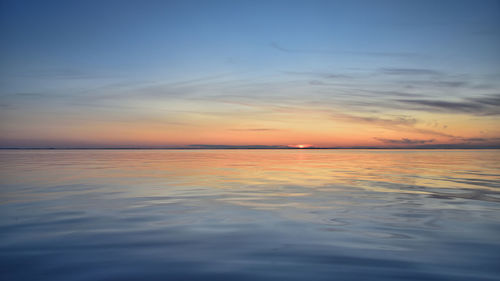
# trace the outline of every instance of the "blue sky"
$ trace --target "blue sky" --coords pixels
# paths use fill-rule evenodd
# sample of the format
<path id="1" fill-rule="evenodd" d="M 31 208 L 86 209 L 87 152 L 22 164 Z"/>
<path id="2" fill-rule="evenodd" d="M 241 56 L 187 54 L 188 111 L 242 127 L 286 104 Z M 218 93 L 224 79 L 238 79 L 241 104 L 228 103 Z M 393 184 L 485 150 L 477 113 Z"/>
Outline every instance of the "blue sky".
<path id="1" fill-rule="evenodd" d="M 494 125 L 498 124 L 500 84 L 500 1 L 1 1 L 0 15 L 0 93 L 2 145 L 113 145 L 187 145 L 193 142 L 212 144 L 217 143 L 218 136 L 202 133 L 219 127 L 223 142 L 242 144 L 247 136 L 227 137 L 235 130 L 271 129 L 280 132 L 279 136 L 254 135 L 250 138 L 259 144 L 286 144 L 287 131 L 291 143 L 301 141 L 318 145 L 337 145 L 343 142 L 320 137 L 320 132 L 328 128 L 337 135 L 347 133 L 341 123 L 363 123 L 369 133 L 352 140 L 355 144 L 371 144 L 381 139 L 411 139 L 445 143 L 474 138 L 497 142 L 500 134 Z M 98 135 L 114 130 L 125 137 L 99 139 Z M 323 121 L 326 115 L 328 120 L 313 132 L 304 129 Z M 293 119 L 303 120 L 307 114 L 317 116 L 298 125 Z M 171 137 L 177 133 L 191 135 L 186 139 Z M 143 131 L 150 136 L 146 139 L 139 137 Z M 311 134 L 311 140 L 296 136 Z M 391 126 L 402 121 L 404 128 Z M 442 126 L 438 131 L 430 123 Z M 152 129 L 166 132 L 152 134 Z M 160 128 L 151 128 L 151 124 L 159 124 Z M 443 131 L 453 127 L 453 132 Z"/>

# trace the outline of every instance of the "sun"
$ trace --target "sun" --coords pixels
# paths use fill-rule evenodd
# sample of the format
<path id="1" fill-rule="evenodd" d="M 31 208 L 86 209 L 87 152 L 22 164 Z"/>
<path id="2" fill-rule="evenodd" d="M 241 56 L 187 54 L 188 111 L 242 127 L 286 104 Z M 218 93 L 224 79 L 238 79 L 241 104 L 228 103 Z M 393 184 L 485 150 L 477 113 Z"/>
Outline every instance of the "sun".
<path id="1" fill-rule="evenodd" d="M 288 145 L 288 147 L 293 148 L 300 148 L 298 149 L 309 148 L 313 146 L 309 144 L 308 144 L 295 144 L 291 145 Z"/>

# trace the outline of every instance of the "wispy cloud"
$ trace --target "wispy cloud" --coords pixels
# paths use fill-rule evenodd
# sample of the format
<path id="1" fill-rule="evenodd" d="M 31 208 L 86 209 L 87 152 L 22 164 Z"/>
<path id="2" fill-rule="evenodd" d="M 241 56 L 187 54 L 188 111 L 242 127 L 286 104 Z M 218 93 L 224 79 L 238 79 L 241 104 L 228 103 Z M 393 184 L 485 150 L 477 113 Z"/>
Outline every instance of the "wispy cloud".
<path id="1" fill-rule="evenodd" d="M 428 88 L 466 88 L 470 86 L 470 87 L 475 88 L 475 86 L 471 85 L 468 81 L 460 80 L 455 80 L 448 78 L 443 79 L 423 80 L 401 80 L 397 83 L 407 84 L 405 85 L 411 85 L 411 87 Z"/>
<path id="2" fill-rule="evenodd" d="M 379 73 L 390 75 L 408 75 L 412 76 L 423 75 L 439 75 L 443 74 L 441 72 L 430 69 L 426 69 L 408 68 L 383 68 L 379 69 Z"/>
<path id="3" fill-rule="evenodd" d="M 496 137 L 492 138 L 481 137 L 477 137 L 467 138 L 460 137 L 456 139 L 466 142 L 480 143 L 484 143 L 499 142 L 500 140 L 500 138 Z"/>
<path id="4" fill-rule="evenodd" d="M 335 73 L 315 72 L 310 72 L 304 71 L 306 72 L 298 71 L 284 71 L 283 73 L 285 74 L 301 76 L 309 76 L 322 78 L 329 79 L 349 78 L 353 78 L 353 75 Z"/>
<path id="5" fill-rule="evenodd" d="M 332 117 L 336 120 L 340 120 L 349 122 L 360 123 L 387 126 L 396 126 L 401 125 L 408 126 L 412 126 L 418 122 L 417 119 L 405 116 L 397 116 L 391 119 L 387 118 L 368 116 L 370 117 L 364 116 L 360 116 L 352 115 L 344 113 L 334 113 Z"/>
<path id="6" fill-rule="evenodd" d="M 383 138 L 375 137 L 373 138 L 381 142 L 389 144 L 398 144 L 409 145 L 422 144 L 431 143 L 435 141 L 434 139 L 426 139 L 428 140 L 422 139 L 411 139 L 407 138 L 395 139 L 389 139 Z"/>
<path id="7" fill-rule="evenodd" d="M 412 128 L 410 129 L 406 129 L 407 132 L 418 133 L 427 135 L 438 136 L 454 139 L 456 136 L 441 131 L 431 130 L 433 129 L 416 128 Z M 405 129 L 401 130 L 404 131 Z"/>
<path id="8" fill-rule="evenodd" d="M 345 122 L 349 122 L 358 123 L 381 127 L 387 129 L 398 132 L 415 133 L 426 135 L 437 136 L 452 139 L 456 138 L 456 136 L 439 131 L 433 130 L 431 129 L 419 128 L 415 126 L 419 121 L 415 118 L 408 116 L 396 116 L 392 118 L 372 117 L 360 116 L 352 115 L 344 113 L 334 113 L 333 116 L 334 120 L 340 120 Z"/>
<path id="9" fill-rule="evenodd" d="M 231 131 L 238 131 L 261 132 L 274 131 L 278 131 L 281 129 L 269 128 L 251 128 L 243 129 L 237 128 L 234 128 L 230 129 L 227 130 Z"/>
<path id="10" fill-rule="evenodd" d="M 412 58 L 421 58 L 426 56 L 421 54 L 408 52 L 381 52 L 371 51 L 361 52 L 347 51 L 343 50 L 337 51 L 325 49 L 306 49 L 294 48 L 286 47 L 276 42 L 271 42 L 270 45 L 273 48 L 279 51 L 289 53 L 306 54 L 329 55 L 345 54 L 366 56 L 379 57 L 383 58 L 386 57 Z"/>
<path id="11" fill-rule="evenodd" d="M 421 93 L 414 93 L 401 91 L 389 90 L 369 90 L 361 89 L 358 91 L 361 91 L 373 94 L 374 96 L 383 98 L 386 97 L 411 97 L 420 98 L 425 97 L 427 96 Z"/>
<path id="12" fill-rule="evenodd" d="M 48 68 L 46 69 L 32 69 L 17 73 L 11 74 L 18 77 L 28 78 L 45 79 L 108 79 L 117 76 L 95 71 L 93 72 L 75 68 Z"/>
<path id="13" fill-rule="evenodd" d="M 480 97 L 467 98 L 467 100 L 469 100 L 476 103 L 493 106 L 500 107 L 500 94 L 496 94 L 492 95 Z"/>
<path id="14" fill-rule="evenodd" d="M 467 113 L 475 115 L 500 115 L 500 94 L 481 97 L 470 98 L 465 98 L 459 101 L 450 101 L 430 99 L 400 99 L 394 100 L 402 105 L 406 109 L 434 112 L 457 113 Z"/>
<path id="15" fill-rule="evenodd" d="M 481 111 L 484 107 L 480 104 L 463 102 L 456 102 L 437 100 L 410 99 L 399 99 L 396 101 L 405 104 L 419 106 L 423 106 L 417 109 L 430 109 L 438 111 L 457 112 L 462 112 L 472 113 Z"/>

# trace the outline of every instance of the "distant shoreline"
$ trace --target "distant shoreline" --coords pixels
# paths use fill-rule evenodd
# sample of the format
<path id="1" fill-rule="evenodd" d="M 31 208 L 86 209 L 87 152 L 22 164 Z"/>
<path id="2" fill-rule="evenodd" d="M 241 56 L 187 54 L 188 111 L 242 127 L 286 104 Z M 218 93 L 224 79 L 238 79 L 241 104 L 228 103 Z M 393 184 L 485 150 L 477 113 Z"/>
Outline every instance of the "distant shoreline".
<path id="1" fill-rule="evenodd" d="M 266 148 L 258 147 L 254 148 L 250 147 L 234 148 L 220 147 L 222 148 L 184 148 L 180 147 L 174 148 L 165 148 L 143 147 L 125 147 L 121 148 L 113 147 L 86 147 L 64 148 L 42 147 L 17 148 L 15 147 L 7 147 L 5 148 L 0 148 L 0 150 L 498 150 L 500 147 L 331 147 L 323 148 L 319 147 L 303 148 Z"/>

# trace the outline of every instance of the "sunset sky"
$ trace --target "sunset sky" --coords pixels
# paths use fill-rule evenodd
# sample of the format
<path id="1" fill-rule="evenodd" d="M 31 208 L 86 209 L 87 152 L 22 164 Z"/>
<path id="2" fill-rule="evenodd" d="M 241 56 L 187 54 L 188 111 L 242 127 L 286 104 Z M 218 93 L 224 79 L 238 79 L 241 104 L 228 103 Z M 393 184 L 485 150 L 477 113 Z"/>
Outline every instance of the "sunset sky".
<path id="1" fill-rule="evenodd" d="M 0 10 L 0 147 L 194 147 L 260 145 L 267 146 L 308 145 L 320 147 L 344 147 L 377 146 L 387 147 L 456 145 L 461 144 L 480 147 L 500 145 L 500 1 L 80 1 L 2 1 Z"/>

